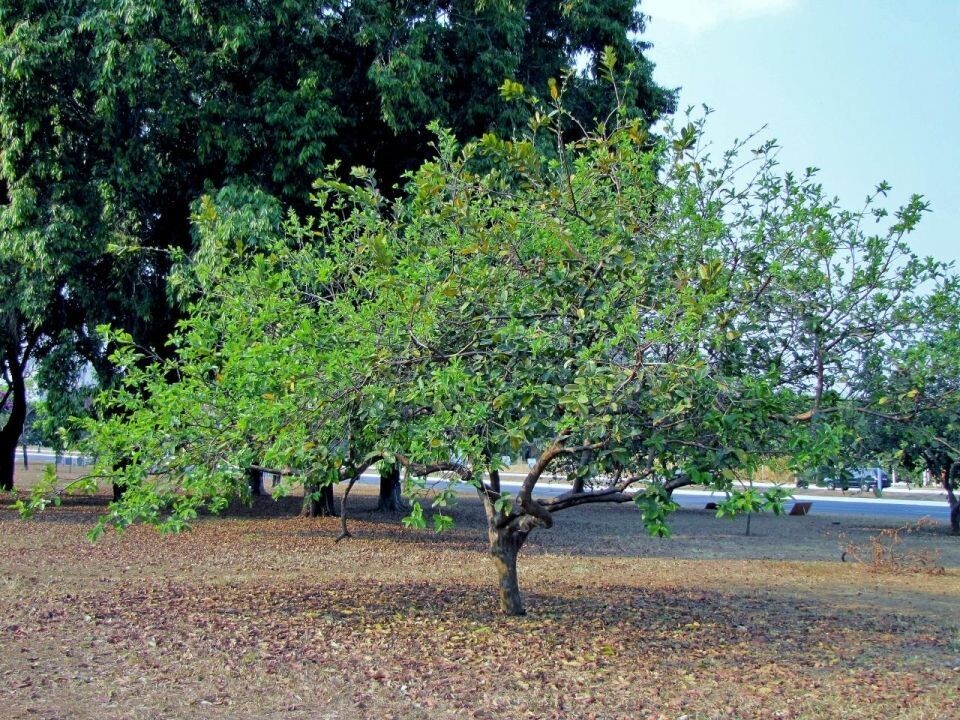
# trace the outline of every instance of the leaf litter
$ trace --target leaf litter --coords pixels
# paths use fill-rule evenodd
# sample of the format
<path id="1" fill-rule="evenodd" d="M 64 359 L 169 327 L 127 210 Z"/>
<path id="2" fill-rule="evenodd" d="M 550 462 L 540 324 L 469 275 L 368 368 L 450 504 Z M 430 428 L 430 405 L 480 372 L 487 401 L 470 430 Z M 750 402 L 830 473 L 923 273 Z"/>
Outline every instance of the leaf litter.
<path id="1" fill-rule="evenodd" d="M 622 514 L 587 508 L 546 534 L 521 555 L 521 579 L 529 614 L 516 620 L 496 614 L 494 574 L 484 550 L 476 509 L 464 502 L 454 532 L 440 536 L 403 529 L 393 519 L 360 510 L 354 540 L 334 546 L 336 519 L 312 520 L 288 516 L 289 506 L 205 520 L 185 536 L 161 536 L 141 527 L 91 546 L 83 537 L 98 507 L 64 507 L 36 523 L 22 523 L 0 510 L 0 641 L 0 696 L 11 717 L 60 717 L 473 718 L 945 718 L 960 704 L 960 627 L 954 610 L 960 595 L 960 573 L 951 547 L 944 576 L 881 577 L 836 560 L 701 558 L 683 543 L 725 547 L 721 522 L 703 514 L 681 518 L 680 544 L 649 540 Z M 814 539 L 808 522 L 793 539 L 806 548 L 832 543 L 822 522 Z M 584 528 L 603 532 L 594 546 L 582 547 Z M 783 543 L 782 533 L 769 532 L 765 544 Z"/>

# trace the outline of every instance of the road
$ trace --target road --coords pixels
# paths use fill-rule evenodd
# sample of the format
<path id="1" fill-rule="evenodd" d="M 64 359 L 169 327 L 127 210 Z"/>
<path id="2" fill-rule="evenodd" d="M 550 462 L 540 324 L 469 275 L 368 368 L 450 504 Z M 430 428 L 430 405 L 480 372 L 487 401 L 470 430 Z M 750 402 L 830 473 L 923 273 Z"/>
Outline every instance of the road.
<path id="1" fill-rule="evenodd" d="M 809 514 L 890 518 L 908 521 L 915 521 L 925 517 L 935 521 L 949 522 L 949 509 L 946 502 L 915 500 L 893 497 L 878 498 L 872 497 L 829 497 L 800 494 L 794 494 L 793 501 L 813 502 Z M 683 488 L 674 492 L 673 499 L 684 508 L 703 508 L 707 502 L 723 501 L 724 494 L 700 490 Z M 568 491 L 570 486 L 562 483 L 548 483 L 542 482 L 537 485 L 537 497 L 547 497 L 556 496 Z M 505 479 L 501 481 L 501 489 L 515 493 L 519 490 L 521 482 Z M 362 484 L 377 484 L 379 476 L 375 473 L 367 473 L 360 479 Z M 430 478 L 430 485 L 439 489 L 446 486 L 446 481 Z M 788 501 L 788 507 L 792 506 L 792 501 Z"/>
<path id="2" fill-rule="evenodd" d="M 80 456 L 76 453 L 66 453 L 58 454 L 48 449 L 37 449 L 28 447 L 27 456 L 29 464 L 45 464 L 57 462 L 60 464 L 81 466 L 90 464 L 90 459 Z M 22 448 L 18 447 L 16 457 L 18 463 L 22 461 Z"/>
<path id="3" fill-rule="evenodd" d="M 793 501 L 808 501 L 812 502 L 809 514 L 892 518 L 913 521 L 926 517 L 936 521 L 949 522 L 949 509 L 946 502 L 907 500 L 899 498 L 880 498 L 830 497 L 796 494 Z M 683 507 L 693 508 L 702 507 L 708 502 L 722 500 L 724 495 L 698 491 L 677 490 L 674 494 L 674 499 Z"/>
<path id="4" fill-rule="evenodd" d="M 817 495 L 795 494 L 793 500 L 813 502 L 810 514 L 890 518 L 914 521 L 927 517 L 936 521 L 949 522 L 949 509 L 946 502 L 915 500 L 897 497 L 894 489 L 887 489 L 885 498 L 840 496 L 828 497 Z M 703 508 L 707 502 L 723 500 L 723 495 L 695 489 L 681 489 L 674 492 L 674 500 L 684 508 Z M 537 495 L 541 497 L 557 496 L 569 490 L 569 486 L 561 482 L 540 482 L 537 487 Z M 53 463 L 58 457 L 47 449 L 28 449 L 28 459 L 30 463 Z M 503 489 L 514 493 L 519 490 L 521 473 L 501 473 Z M 70 453 L 65 453 L 59 457 L 61 465 L 80 465 L 89 464 L 89 460 Z M 361 478 L 362 484 L 374 484 L 378 482 L 378 474 L 368 473 Z M 431 478 L 431 483 L 439 488 L 446 485 L 445 481 Z M 18 461 L 21 456 L 18 450 Z"/>

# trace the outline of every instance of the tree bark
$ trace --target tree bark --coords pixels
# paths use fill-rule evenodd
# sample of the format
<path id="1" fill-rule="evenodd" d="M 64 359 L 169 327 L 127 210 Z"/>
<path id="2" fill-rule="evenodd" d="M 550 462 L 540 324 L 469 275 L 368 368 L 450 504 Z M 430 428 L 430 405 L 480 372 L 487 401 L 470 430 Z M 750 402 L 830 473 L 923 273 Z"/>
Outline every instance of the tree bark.
<path id="1" fill-rule="evenodd" d="M 7 491 L 12 491 L 14 487 L 14 475 L 17 445 L 23 430 L 26 417 L 26 389 L 23 371 L 14 348 L 8 348 L 8 363 L 12 394 L 12 405 L 10 414 L 4 426 L 0 431 L 0 490 Z"/>
<path id="2" fill-rule="evenodd" d="M 0 433 L 0 491 L 12 491 L 14 487 L 14 478 L 16 445 L 16 441 L 9 442 L 6 434 Z"/>
<path id="3" fill-rule="evenodd" d="M 692 485 L 692 482 L 686 474 L 679 476 L 675 476 L 666 482 L 665 482 L 664 487 L 668 498 L 672 499 L 672 493 L 677 489 Z"/>
<path id="4" fill-rule="evenodd" d="M 127 484 L 121 480 L 114 480 L 112 483 L 113 498 L 114 502 L 118 502 L 122 500 L 127 490 Z M 112 467 L 113 473 L 120 473 L 130 466 L 132 460 L 131 456 L 127 455 L 119 459 Z"/>
<path id="5" fill-rule="evenodd" d="M 401 493 L 401 481 L 400 466 L 397 462 L 385 468 L 381 473 L 380 478 L 378 505 L 378 511 L 389 512 L 401 512 L 407 509 Z"/>
<path id="6" fill-rule="evenodd" d="M 520 616 L 525 615 L 518 582 L 517 567 L 517 559 L 519 551 L 527 536 L 527 532 L 520 532 L 508 528 L 498 529 L 493 527 L 489 529 L 490 549 L 498 575 L 499 585 L 499 600 L 501 612 L 509 616 Z"/>
<path id="7" fill-rule="evenodd" d="M 336 516 L 334 505 L 334 498 L 333 487 L 330 483 L 320 488 L 311 483 L 305 483 L 304 489 L 305 493 L 301 515 L 308 517 L 325 517 Z M 319 499 L 315 496 L 319 494 Z"/>
<path id="8" fill-rule="evenodd" d="M 28 448 L 25 442 L 22 446 L 22 456 L 24 469 L 27 470 L 29 469 L 28 452 Z"/>

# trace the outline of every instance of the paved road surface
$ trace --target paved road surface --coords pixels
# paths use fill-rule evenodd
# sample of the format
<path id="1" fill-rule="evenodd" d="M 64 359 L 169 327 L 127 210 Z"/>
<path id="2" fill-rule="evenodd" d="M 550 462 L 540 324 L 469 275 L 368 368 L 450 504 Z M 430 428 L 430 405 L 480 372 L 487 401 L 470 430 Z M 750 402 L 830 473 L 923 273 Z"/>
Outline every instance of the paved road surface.
<path id="1" fill-rule="evenodd" d="M 58 462 L 67 465 L 86 465 L 90 464 L 90 459 L 82 457 L 75 453 L 65 453 L 58 455 L 50 450 L 38 450 L 28 448 L 27 456 L 29 464 L 42 464 Z M 16 457 L 18 463 L 22 462 L 22 448 L 18 447 Z"/>
<path id="2" fill-rule="evenodd" d="M 797 494 L 793 497 L 797 501 L 812 501 L 811 514 L 893 518 L 912 521 L 925 517 L 944 522 L 949 522 L 949 510 L 946 502 L 912 500 L 889 496 L 885 498 L 836 496 L 830 497 Z M 721 500 L 724 495 L 691 489 L 679 489 L 674 494 L 674 499 L 684 508 L 703 508 L 706 502 Z M 560 483 L 541 482 L 537 487 L 537 496 L 555 496 L 567 491 L 570 487 Z M 31 463 L 54 463 L 58 457 L 53 453 L 45 450 L 28 449 L 28 458 Z M 502 488 L 516 493 L 520 486 L 518 473 L 502 473 Z M 88 460 L 66 452 L 60 458 L 61 464 L 74 465 L 90 464 Z M 361 482 L 365 484 L 375 484 L 379 480 L 375 472 L 363 475 Z M 445 486 L 445 481 L 431 480 L 441 487 Z M 18 449 L 18 462 L 21 457 Z"/>
<path id="3" fill-rule="evenodd" d="M 795 494 L 794 501 L 812 501 L 811 514 L 891 518 L 913 521 L 926 517 L 936 521 L 949 522 L 949 510 L 946 502 L 912 500 L 897 498 L 879 498 L 829 497 Z M 703 508 L 707 502 L 722 500 L 724 494 L 690 489 L 681 489 L 674 492 L 674 500 L 684 508 Z M 537 486 L 537 496 L 543 497 L 559 495 L 569 490 L 569 486 L 557 483 L 542 483 Z M 515 493 L 520 487 L 519 481 L 505 480 L 500 484 L 503 489 Z M 361 479 L 362 484 L 376 484 L 379 477 L 374 473 L 367 473 Z M 446 487 L 445 481 L 431 479 L 430 483 L 438 488 Z"/>
<path id="4" fill-rule="evenodd" d="M 812 501 L 810 514 L 893 518 L 912 521 L 927 517 L 933 520 L 949 522 L 949 508 L 945 502 L 893 499 L 809 496 L 796 494 L 794 501 Z M 707 492 L 679 490 L 674 493 L 674 498 L 682 507 L 703 508 L 706 502 L 722 499 L 722 494 L 716 495 Z"/>

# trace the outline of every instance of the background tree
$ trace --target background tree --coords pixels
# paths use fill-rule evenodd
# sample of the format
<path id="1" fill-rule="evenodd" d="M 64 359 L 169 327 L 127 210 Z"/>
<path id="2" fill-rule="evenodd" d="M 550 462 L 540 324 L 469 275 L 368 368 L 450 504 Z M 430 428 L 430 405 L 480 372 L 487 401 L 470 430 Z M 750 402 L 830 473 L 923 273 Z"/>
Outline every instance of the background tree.
<path id="1" fill-rule="evenodd" d="M 597 51 L 612 44 L 633 63 L 625 100 L 635 113 L 649 118 L 673 109 L 673 94 L 655 85 L 638 35 L 644 20 L 633 3 L 620 0 L 586 3 L 439 0 L 431 2 L 297 1 L 279 3 L 81 0 L 51 3 L 40 0 L 0 1 L 0 133 L 2 137 L 0 260 L 8 293 L 4 300 L 4 364 L 15 376 L 31 357 L 48 365 L 44 377 L 53 378 L 58 367 L 48 353 L 61 347 L 93 366 L 101 383 L 109 383 L 114 369 L 92 329 L 103 321 L 125 329 L 142 346 L 161 353 L 179 312 L 169 301 L 167 278 L 177 251 L 191 251 L 190 208 L 199 195 L 232 185 L 258 189 L 301 211 L 308 206 L 307 187 L 333 158 L 374 168 L 388 189 L 428 154 L 427 122 L 437 118 L 466 138 L 491 130 L 509 131 L 519 115 L 494 90 L 508 76 L 542 87 L 575 63 L 583 68 L 569 82 L 586 118 L 605 114 L 614 101 L 596 83 Z M 5 459 L 21 428 L 19 395 L 11 384 L 15 407 L 0 438 L 0 453 Z M 45 389 L 49 394 L 62 387 L 78 361 L 71 360 L 63 377 Z M 0 482 L 10 484 L 6 468 Z"/>
<path id="2" fill-rule="evenodd" d="M 925 320 L 914 331 L 894 336 L 871 356 L 868 368 L 856 381 L 857 396 L 848 411 L 859 414 L 858 421 L 850 424 L 857 430 L 848 446 L 851 456 L 868 458 L 883 454 L 893 456 L 907 468 L 928 471 L 946 491 L 952 532 L 960 534 L 960 378 L 960 286 L 955 278 L 947 278 L 918 302 L 915 309 Z"/>

